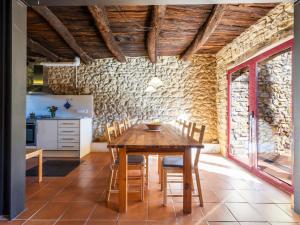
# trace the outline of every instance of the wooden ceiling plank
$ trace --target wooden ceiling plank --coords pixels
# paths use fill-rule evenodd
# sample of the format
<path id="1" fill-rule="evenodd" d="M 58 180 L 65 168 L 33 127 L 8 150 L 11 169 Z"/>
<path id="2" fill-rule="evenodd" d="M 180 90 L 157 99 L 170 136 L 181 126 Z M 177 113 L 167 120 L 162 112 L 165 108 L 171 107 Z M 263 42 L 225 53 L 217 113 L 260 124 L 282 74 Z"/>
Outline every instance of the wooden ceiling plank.
<path id="1" fill-rule="evenodd" d="M 108 48 L 111 52 L 116 58 L 119 62 L 126 62 L 126 58 L 120 47 L 114 37 L 110 28 L 109 23 L 106 12 L 104 7 L 94 6 L 88 6 L 88 8 L 90 12 L 94 19 L 96 27 L 101 34 L 103 39 L 105 42 Z"/>
<path id="2" fill-rule="evenodd" d="M 33 10 L 35 11 L 45 19 L 53 28 L 65 41 L 69 46 L 72 49 L 77 53 L 84 63 L 88 64 L 88 63 L 92 61 L 92 57 L 91 59 L 87 54 L 79 45 L 73 36 L 67 28 L 62 22 L 50 9 L 45 6 L 32 6 Z"/>
<path id="3" fill-rule="evenodd" d="M 200 28 L 195 38 L 191 44 L 183 54 L 182 53 L 181 59 L 185 61 L 190 59 L 190 57 L 200 49 L 208 40 L 212 34 L 213 34 L 217 27 L 220 23 L 223 17 L 228 6 L 227 4 L 221 4 L 223 5 L 219 5 L 215 6 L 207 21 L 204 26 Z"/>
<path id="4" fill-rule="evenodd" d="M 27 46 L 32 52 L 37 53 L 45 57 L 49 60 L 54 61 L 52 62 L 62 61 L 62 58 L 57 55 L 45 47 L 43 46 L 39 43 L 29 38 L 28 38 L 27 42 Z"/>
<path id="5" fill-rule="evenodd" d="M 157 60 L 158 44 L 159 33 L 161 28 L 161 21 L 162 21 L 166 11 L 166 6 L 164 5 L 155 5 L 154 7 L 153 5 L 152 18 L 151 25 L 151 29 L 148 33 L 147 42 L 147 47 L 148 53 L 150 60 L 152 63 L 156 63 Z"/>

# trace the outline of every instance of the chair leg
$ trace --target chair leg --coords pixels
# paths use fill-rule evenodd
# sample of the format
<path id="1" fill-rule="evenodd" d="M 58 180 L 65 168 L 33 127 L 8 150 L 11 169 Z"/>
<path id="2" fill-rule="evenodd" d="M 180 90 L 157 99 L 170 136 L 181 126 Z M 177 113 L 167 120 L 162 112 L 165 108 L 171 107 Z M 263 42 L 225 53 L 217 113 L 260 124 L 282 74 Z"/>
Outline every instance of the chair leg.
<path id="1" fill-rule="evenodd" d="M 114 176 L 115 170 L 113 169 L 111 169 L 111 171 L 109 179 L 109 183 L 106 199 L 107 203 L 108 203 L 110 199 L 111 189 L 113 178 L 113 174 Z"/>
<path id="2" fill-rule="evenodd" d="M 192 178 L 192 180 L 191 187 L 193 193 L 195 189 L 194 188 L 194 184 L 193 175 Z"/>
<path id="3" fill-rule="evenodd" d="M 146 155 L 146 182 L 148 188 L 149 180 L 149 155 Z"/>
<path id="4" fill-rule="evenodd" d="M 165 181 L 164 172 L 165 171 L 162 167 L 161 170 L 160 181 L 161 187 L 161 191 L 165 190 L 164 189 L 164 179 Z"/>
<path id="5" fill-rule="evenodd" d="M 162 173 L 163 179 L 163 205 L 166 206 L 167 206 L 167 190 L 168 192 L 167 187 L 167 170 L 162 168 L 162 171 L 163 175 Z"/>
<path id="6" fill-rule="evenodd" d="M 158 157 L 158 165 L 157 165 L 159 177 L 159 182 L 160 184 L 162 179 L 161 178 L 162 174 L 161 163 L 161 158 L 159 154 Z"/>
<path id="7" fill-rule="evenodd" d="M 113 174 L 114 180 L 113 179 L 114 183 L 113 186 L 115 189 L 116 185 L 116 184 L 118 180 L 118 170 L 115 170 L 114 175 Z"/>
<path id="8" fill-rule="evenodd" d="M 141 167 L 141 172 L 140 170 L 141 174 L 141 185 L 140 183 L 141 187 L 140 185 L 141 191 L 140 189 L 141 193 L 141 201 L 144 201 L 144 194 L 145 180 L 145 172 L 144 174 L 145 167 L 143 164 Z"/>
<path id="9" fill-rule="evenodd" d="M 202 208 L 203 206 L 203 199 L 201 185 L 199 172 L 197 166 L 195 169 L 194 167 L 196 179 L 197 184 L 198 194 L 200 205 Z"/>

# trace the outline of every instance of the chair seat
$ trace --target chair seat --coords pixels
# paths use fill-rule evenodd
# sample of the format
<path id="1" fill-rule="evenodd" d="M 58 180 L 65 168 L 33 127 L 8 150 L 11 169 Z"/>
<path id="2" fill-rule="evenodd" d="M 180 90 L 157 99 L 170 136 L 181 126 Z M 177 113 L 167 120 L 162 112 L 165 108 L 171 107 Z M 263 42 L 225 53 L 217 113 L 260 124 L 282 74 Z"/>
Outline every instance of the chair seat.
<path id="1" fill-rule="evenodd" d="M 183 157 L 177 156 L 166 156 L 168 157 L 164 157 L 163 160 L 162 165 L 163 163 L 163 167 L 168 167 L 183 168 Z"/>
<path id="2" fill-rule="evenodd" d="M 145 156 L 139 155 L 128 155 L 128 164 L 143 164 L 145 160 L 144 157 Z M 119 158 L 117 159 L 116 160 L 115 164 L 119 164 Z"/>

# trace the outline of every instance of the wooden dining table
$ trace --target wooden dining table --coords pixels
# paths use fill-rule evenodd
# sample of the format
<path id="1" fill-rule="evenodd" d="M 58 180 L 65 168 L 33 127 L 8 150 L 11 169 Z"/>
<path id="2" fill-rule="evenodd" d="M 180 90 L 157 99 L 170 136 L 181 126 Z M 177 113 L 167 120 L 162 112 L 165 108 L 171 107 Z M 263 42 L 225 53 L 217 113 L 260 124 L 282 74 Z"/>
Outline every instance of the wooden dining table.
<path id="1" fill-rule="evenodd" d="M 143 124 L 139 124 L 131 127 L 109 144 L 108 147 L 119 149 L 119 156 L 120 160 L 119 171 L 119 212 L 127 212 L 127 190 L 128 186 L 127 169 L 127 154 L 141 154 L 148 155 L 146 154 L 165 155 L 183 155 L 184 162 L 183 175 L 183 212 L 187 214 L 192 213 L 192 171 L 191 152 L 191 148 L 202 148 L 203 146 L 198 142 L 191 138 L 182 135 L 180 131 L 173 126 L 168 124 L 162 124 L 160 131 L 151 131 Z"/>

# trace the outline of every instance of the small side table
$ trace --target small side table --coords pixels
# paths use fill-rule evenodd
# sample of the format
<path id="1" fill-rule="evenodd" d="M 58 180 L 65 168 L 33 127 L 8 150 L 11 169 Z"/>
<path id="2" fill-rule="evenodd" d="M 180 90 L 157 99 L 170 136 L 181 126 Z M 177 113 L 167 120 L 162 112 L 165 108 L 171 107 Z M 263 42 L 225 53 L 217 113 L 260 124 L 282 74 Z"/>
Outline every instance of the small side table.
<path id="1" fill-rule="evenodd" d="M 40 148 L 26 148 L 26 160 L 34 157 L 38 157 L 38 179 L 39 183 L 42 182 L 43 172 L 43 150 Z"/>

